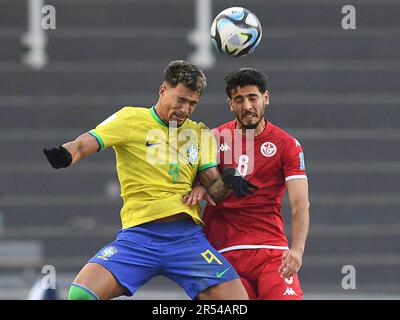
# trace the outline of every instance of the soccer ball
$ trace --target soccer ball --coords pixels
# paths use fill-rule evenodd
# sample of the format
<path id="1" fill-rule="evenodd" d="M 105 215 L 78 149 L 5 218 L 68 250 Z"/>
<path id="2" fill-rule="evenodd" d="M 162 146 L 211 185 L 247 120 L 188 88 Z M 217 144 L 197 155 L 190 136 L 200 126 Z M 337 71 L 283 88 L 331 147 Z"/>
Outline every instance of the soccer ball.
<path id="1" fill-rule="evenodd" d="M 262 27 L 256 15 L 245 8 L 239 7 L 232 7 L 224 10 L 217 15 L 213 21 L 211 28 L 211 37 L 214 44 L 219 51 L 234 57 L 243 56 L 252 53 L 261 40 L 262 34 Z"/>

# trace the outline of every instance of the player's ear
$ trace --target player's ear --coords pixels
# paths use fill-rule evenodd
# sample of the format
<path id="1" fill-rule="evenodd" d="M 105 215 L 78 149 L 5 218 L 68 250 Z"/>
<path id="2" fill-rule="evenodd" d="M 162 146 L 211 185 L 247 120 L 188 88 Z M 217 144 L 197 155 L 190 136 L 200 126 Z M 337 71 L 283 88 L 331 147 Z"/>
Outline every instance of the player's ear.
<path id="1" fill-rule="evenodd" d="M 233 108 L 232 105 L 231 100 L 229 97 L 227 100 L 229 107 L 231 111 L 232 112 L 233 112 Z"/>
<path id="2" fill-rule="evenodd" d="M 269 92 L 270 91 L 266 90 L 263 95 L 264 103 L 264 105 L 269 105 L 270 100 L 269 99 Z"/>
<path id="3" fill-rule="evenodd" d="M 160 85 L 159 94 L 161 97 L 165 92 L 167 89 L 167 87 L 165 83 L 163 83 Z"/>

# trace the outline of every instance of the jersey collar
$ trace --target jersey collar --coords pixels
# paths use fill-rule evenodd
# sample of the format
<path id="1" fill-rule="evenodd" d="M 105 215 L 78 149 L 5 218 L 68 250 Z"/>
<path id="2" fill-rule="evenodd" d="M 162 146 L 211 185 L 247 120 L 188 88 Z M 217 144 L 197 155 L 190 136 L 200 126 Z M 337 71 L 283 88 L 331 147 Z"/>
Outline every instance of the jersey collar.
<path id="1" fill-rule="evenodd" d="M 158 115 L 155 110 L 155 106 L 153 106 L 150 108 L 150 112 L 154 120 L 162 126 L 164 127 L 168 127 L 168 126 L 165 122 L 164 123 Z"/>
<path id="2" fill-rule="evenodd" d="M 150 109 L 150 113 L 154 120 L 162 126 L 166 128 L 169 128 L 169 126 L 160 118 L 156 112 L 155 107 L 156 106 L 152 106 Z M 186 120 L 181 126 L 177 128 L 178 130 L 183 129 L 185 129 L 187 127 L 189 120 L 190 119 L 186 119 Z"/>
<path id="3" fill-rule="evenodd" d="M 263 131 L 259 134 L 254 137 L 255 140 L 260 139 L 262 138 L 271 131 L 272 127 L 271 128 L 272 124 L 265 118 L 264 119 L 266 124 Z M 235 130 L 237 125 L 237 121 L 236 119 L 232 121 L 232 130 Z"/>

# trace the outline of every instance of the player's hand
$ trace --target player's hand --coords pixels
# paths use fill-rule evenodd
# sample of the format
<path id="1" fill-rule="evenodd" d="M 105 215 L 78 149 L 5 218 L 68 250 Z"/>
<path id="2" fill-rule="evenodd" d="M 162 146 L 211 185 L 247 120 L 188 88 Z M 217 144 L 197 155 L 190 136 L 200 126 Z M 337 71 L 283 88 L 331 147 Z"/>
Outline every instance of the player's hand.
<path id="1" fill-rule="evenodd" d="M 212 198 L 204 187 L 200 185 L 194 187 L 189 194 L 183 197 L 183 202 L 187 205 L 195 205 L 199 203 L 202 199 L 207 201 L 209 205 L 215 206 L 216 205 Z"/>
<path id="2" fill-rule="evenodd" d="M 299 251 L 292 248 L 288 251 L 284 251 L 282 257 L 282 261 L 281 265 L 278 270 L 280 274 L 281 278 L 286 279 L 291 277 L 296 274 L 299 270 L 302 264 L 302 253 Z"/>
<path id="3" fill-rule="evenodd" d="M 221 176 L 223 181 L 225 185 L 232 189 L 237 197 L 242 197 L 253 192 L 251 189 L 258 189 L 258 186 L 255 185 L 251 183 L 247 180 L 241 175 L 233 168 L 229 167 L 224 169 Z"/>
<path id="4" fill-rule="evenodd" d="M 43 153 L 46 155 L 47 159 L 53 168 L 57 169 L 62 168 L 68 167 L 72 162 L 72 156 L 69 151 L 65 148 L 61 146 L 58 147 L 49 149 L 43 149 Z"/>

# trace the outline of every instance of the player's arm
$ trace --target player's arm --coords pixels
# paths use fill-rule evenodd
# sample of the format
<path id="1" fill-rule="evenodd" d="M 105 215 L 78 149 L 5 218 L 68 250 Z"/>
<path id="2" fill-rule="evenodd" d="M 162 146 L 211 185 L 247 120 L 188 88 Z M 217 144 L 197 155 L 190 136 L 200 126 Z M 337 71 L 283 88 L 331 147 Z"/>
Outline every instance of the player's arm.
<path id="1" fill-rule="evenodd" d="M 252 189 L 258 189 L 258 187 L 252 184 L 242 176 L 233 168 L 225 168 L 221 175 L 216 165 L 217 163 L 217 148 L 216 137 L 204 126 L 202 127 L 207 130 L 203 130 L 201 137 L 200 168 L 205 166 L 206 168 L 202 170 L 200 169 L 197 174 L 197 178 L 200 183 L 207 191 L 215 203 L 221 202 L 224 199 L 233 191 L 237 197 L 242 197 L 252 192 Z"/>
<path id="2" fill-rule="evenodd" d="M 208 192 L 202 185 L 198 184 L 194 185 L 193 185 L 192 189 L 189 194 L 185 195 L 182 200 L 182 202 L 188 205 L 194 205 L 199 204 L 200 200 L 204 200 L 208 202 L 209 205 L 213 206 L 217 205 L 216 204 Z"/>
<path id="3" fill-rule="evenodd" d="M 308 179 L 293 179 L 286 182 L 287 190 L 292 213 L 291 236 L 292 237 L 290 250 L 284 253 L 282 263 L 279 269 L 282 278 L 287 278 L 292 276 L 299 271 L 302 264 L 302 257 L 304 252 L 309 226 L 309 205 L 310 207 L 308 196 Z"/>
<path id="4" fill-rule="evenodd" d="M 225 168 L 221 175 L 217 167 L 212 167 L 198 173 L 199 182 L 208 192 L 211 197 L 216 203 L 220 202 L 227 197 L 232 190 L 236 195 L 238 197 L 242 197 L 248 194 L 252 193 L 252 189 L 258 189 L 258 187 L 254 185 L 247 180 L 239 174 L 237 172 L 234 168 Z"/>
<path id="5" fill-rule="evenodd" d="M 217 167 L 213 167 L 202 171 L 198 174 L 198 178 L 201 186 L 205 188 L 208 193 L 215 203 L 221 202 L 224 199 L 230 194 L 231 190 L 222 180 L 221 175 Z"/>
<path id="6" fill-rule="evenodd" d="M 56 169 L 63 168 L 67 167 L 94 153 L 98 151 L 99 147 L 98 141 L 93 136 L 88 133 L 84 133 L 75 140 L 64 144 L 62 146 L 56 147 L 49 149 L 44 149 L 43 151 L 52 167 Z"/>

